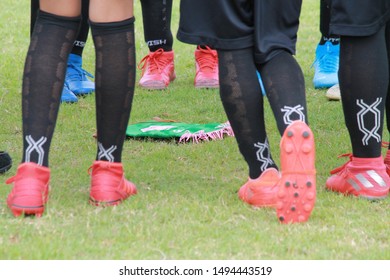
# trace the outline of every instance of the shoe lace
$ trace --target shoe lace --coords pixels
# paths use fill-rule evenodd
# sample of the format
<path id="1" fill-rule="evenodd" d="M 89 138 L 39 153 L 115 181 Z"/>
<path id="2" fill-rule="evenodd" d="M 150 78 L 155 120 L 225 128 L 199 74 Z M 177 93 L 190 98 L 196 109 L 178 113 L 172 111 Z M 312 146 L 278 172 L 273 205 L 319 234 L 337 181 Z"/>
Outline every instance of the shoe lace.
<path id="1" fill-rule="evenodd" d="M 142 70 L 142 74 L 143 73 L 145 72 L 147 68 L 152 73 L 157 73 L 155 72 L 161 73 L 166 65 L 169 63 L 169 59 L 168 59 L 161 55 L 164 53 L 164 50 L 161 48 L 154 52 L 151 52 L 142 59 L 138 65 L 138 69 Z"/>
<path id="2" fill-rule="evenodd" d="M 338 158 L 347 157 L 349 157 L 349 161 L 348 161 L 341 166 L 338 167 L 330 171 L 330 175 L 331 173 L 332 175 L 343 171 L 348 163 L 352 161 L 352 155 L 353 157 L 352 153 L 347 153 L 345 154 L 339 155 Z"/>
<path id="3" fill-rule="evenodd" d="M 93 78 L 95 77 L 90 73 L 83 69 L 78 65 L 72 63 L 68 63 L 67 67 L 66 79 L 72 81 L 80 81 L 86 80 L 86 76 Z"/>
<path id="4" fill-rule="evenodd" d="M 15 176 L 13 176 L 7 179 L 5 183 L 8 184 L 10 184 L 16 181 L 18 177 L 17 176 L 16 174 Z"/>
<path id="5" fill-rule="evenodd" d="M 317 65 L 322 72 L 335 72 L 338 70 L 339 62 L 339 56 L 332 51 L 331 47 L 331 43 L 330 43 L 326 45 L 326 53 L 324 54 L 313 62 L 312 66 Z"/>
<path id="6" fill-rule="evenodd" d="M 201 52 L 201 55 L 197 57 L 197 62 L 199 67 L 199 71 L 208 72 L 214 72 L 216 68 L 218 65 L 218 58 L 217 53 L 207 46 L 206 45 L 206 49 L 200 48 L 197 49 Z"/>

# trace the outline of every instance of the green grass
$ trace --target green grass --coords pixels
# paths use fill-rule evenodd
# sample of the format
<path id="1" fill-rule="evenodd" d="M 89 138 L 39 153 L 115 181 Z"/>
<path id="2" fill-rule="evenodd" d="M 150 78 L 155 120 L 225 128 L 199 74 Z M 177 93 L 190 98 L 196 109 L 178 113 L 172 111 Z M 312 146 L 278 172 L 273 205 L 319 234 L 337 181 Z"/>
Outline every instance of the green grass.
<path id="1" fill-rule="evenodd" d="M 315 90 L 312 85 L 314 51 L 319 38 L 319 0 L 304 0 L 297 50 L 297 58 L 305 74 L 310 123 L 316 138 L 318 195 L 316 206 L 309 221 L 305 224 L 281 225 L 277 222 L 275 211 L 271 209 L 256 210 L 239 201 L 236 193 L 247 177 L 247 167 L 239 152 L 234 138 L 198 144 L 177 144 L 173 142 L 160 142 L 127 140 L 124 147 L 123 161 L 127 177 L 136 183 L 140 193 L 117 207 L 101 209 L 88 205 L 89 178 L 87 171 L 95 157 L 96 145 L 92 136 L 95 131 L 94 95 L 81 99 L 78 104 L 61 106 L 50 158 L 52 174 L 50 199 L 43 218 L 13 218 L 4 201 L 11 188 L 3 182 L 14 173 L 22 153 L 20 94 L 24 59 L 29 40 L 29 5 L 23 1 L 1 0 L 0 5 L 0 35 L 2 42 L 0 53 L 0 149 L 10 151 L 15 163 L 10 172 L 0 178 L 0 259 L 237 259 L 390 259 L 389 231 L 390 211 L 390 199 L 374 203 L 326 192 L 324 186 L 330 170 L 344 162 L 338 155 L 350 151 L 349 138 L 344 123 L 340 102 L 327 102 L 323 90 Z M 217 90 L 194 90 L 193 85 L 194 69 L 193 46 L 174 41 L 177 78 L 166 91 L 151 92 L 136 88 L 130 123 L 148 120 L 156 116 L 192 123 L 222 122 L 226 120 Z M 148 52 L 143 39 L 142 21 L 139 1 L 135 1 L 137 52 L 138 62 Z M 267 104 L 266 114 L 274 159 L 279 157 L 278 145 L 280 138 L 270 109 Z M 93 72 L 94 66 L 93 40 L 89 39 L 84 55 L 84 67 Z M 178 0 L 174 4 L 172 27 L 175 36 L 178 22 Z"/>

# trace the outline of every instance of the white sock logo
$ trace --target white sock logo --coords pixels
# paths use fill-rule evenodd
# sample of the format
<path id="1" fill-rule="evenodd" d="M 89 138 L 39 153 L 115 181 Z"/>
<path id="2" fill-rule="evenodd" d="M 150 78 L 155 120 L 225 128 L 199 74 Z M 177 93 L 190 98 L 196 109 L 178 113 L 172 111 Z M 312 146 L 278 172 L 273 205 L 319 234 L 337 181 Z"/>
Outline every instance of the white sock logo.
<path id="1" fill-rule="evenodd" d="M 264 143 L 258 142 L 253 145 L 257 148 L 258 148 L 258 151 L 256 153 L 257 160 L 262 163 L 261 168 L 260 166 L 261 171 L 263 171 L 268 168 L 269 165 L 273 165 L 274 163 L 272 159 L 271 158 L 269 150 L 269 146 L 267 138 L 266 138 Z"/>
<path id="2" fill-rule="evenodd" d="M 285 106 L 280 110 L 284 113 L 283 119 L 285 124 L 287 125 L 292 123 L 293 121 L 298 120 L 305 122 L 305 116 L 303 112 L 304 108 L 302 105 L 296 105 L 295 107 Z M 298 115 L 298 119 L 291 119 L 291 115 L 292 115 L 294 114 Z"/>
<path id="3" fill-rule="evenodd" d="M 114 160 L 114 156 L 112 154 L 117 148 L 117 146 L 116 145 L 112 145 L 110 148 L 106 149 L 105 150 L 103 146 L 99 141 L 98 145 L 99 151 L 98 156 L 98 160 L 100 160 L 104 158 L 106 158 L 109 162 L 113 162 Z"/>
<path id="4" fill-rule="evenodd" d="M 363 146 L 364 145 L 368 145 L 368 143 L 369 139 L 374 138 L 377 142 L 381 142 L 381 137 L 378 132 L 378 131 L 380 127 L 380 121 L 381 113 L 377 106 L 382 102 L 382 98 L 377 98 L 375 102 L 373 104 L 369 105 L 365 103 L 364 103 L 362 99 L 356 101 L 357 105 L 362 109 L 357 113 L 357 120 L 359 129 L 364 135 L 362 139 Z M 367 128 L 364 120 L 365 116 L 370 113 L 372 113 L 374 117 L 374 125 L 371 129 Z"/>
<path id="5" fill-rule="evenodd" d="M 45 152 L 44 151 L 42 147 L 46 142 L 47 140 L 47 138 L 42 136 L 38 141 L 34 141 L 34 140 L 31 135 L 27 135 L 25 138 L 27 143 L 28 143 L 28 146 L 25 152 L 25 162 L 30 162 L 31 155 L 34 151 L 37 152 L 38 156 L 38 160 L 37 164 L 39 165 L 43 165 L 43 161 Z"/>

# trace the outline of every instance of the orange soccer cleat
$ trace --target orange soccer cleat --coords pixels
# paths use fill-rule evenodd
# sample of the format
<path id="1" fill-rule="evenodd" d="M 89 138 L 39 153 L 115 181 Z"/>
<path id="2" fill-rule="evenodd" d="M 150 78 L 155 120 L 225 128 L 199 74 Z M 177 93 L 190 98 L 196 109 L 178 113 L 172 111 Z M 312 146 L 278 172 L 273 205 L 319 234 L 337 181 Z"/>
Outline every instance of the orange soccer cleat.
<path id="1" fill-rule="evenodd" d="M 313 134 L 309 127 L 302 121 L 293 121 L 286 129 L 284 133 L 280 144 L 281 154 L 281 171 L 282 177 L 280 181 L 279 189 L 277 195 L 277 217 L 281 223 L 289 223 L 304 222 L 308 220 L 314 207 L 316 196 L 316 181 L 315 158 L 315 147 Z"/>
<path id="2" fill-rule="evenodd" d="M 14 183 L 13 188 L 7 198 L 7 204 L 14 216 L 19 216 L 22 214 L 40 216 L 44 213 L 45 204 L 47 203 L 49 190 L 50 170 L 48 167 L 44 167 L 32 162 L 27 162 L 19 165 L 16 175 L 10 178 L 5 182 L 8 184 Z"/>
<path id="3" fill-rule="evenodd" d="M 133 195 L 137 193 L 136 186 L 131 182 L 126 180 L 124 176 L 123 168 L 122 163 L 111 162 L 103 161 L 95 161 L 91 167 L 91 180 L 90 199 L 90 203 L 96 206 L 111 206 L 120 204 L 124 200 Z"/>
<path id="4" fill-rule="evenodd" d="M 219 88 L 219 77 L 218 62 L 218 58 L 217 51 L 209 48 L 207 45 L 205 49 L 201 48 L 200 49 L 199 45 L 195 51 L 196 73 L 194 84 L 195 88 Z"/>
<path id="5" fill-rule="evenodd" d="M 386 171 L 386 165 L 381 156 L 376 158 L 356 158 L 349 154 L 350 160 L 342 166 L 331 171 L 332 176 L 327 179 L 326 184 L 326 188 L 332 191 L 341 193 L 347 195 L 352 195 L 372 200 L 381 199 L 386 198 L 389 192 L 390 180 L 388 173 Z"/>
<path id="6" fill-rule="evenodd" d="M 159 90 L 166 89 L 172 80 L 173 81 L 176 77 L 174 66 L 174 52 L 172 51 L 167 52 L 162 49 L 158 49 L 157 51 L 151 52 L 140 61 L 139 67 L 142 71 L 141 78 L 138 84 L 143 88 L 151 90 Z"/>
<path id="7" fill-rule="evenodd" d="M 238 193 L 240 199 L 247 203 L 256 207 L 274 207 L 276 203 L 276 194 L 279 188 L 277 184 L 280 180 L 281 176 L 278 170 L 274 168 L 267 168 L 257 179 L 249 179 L 240 189 Z"/>

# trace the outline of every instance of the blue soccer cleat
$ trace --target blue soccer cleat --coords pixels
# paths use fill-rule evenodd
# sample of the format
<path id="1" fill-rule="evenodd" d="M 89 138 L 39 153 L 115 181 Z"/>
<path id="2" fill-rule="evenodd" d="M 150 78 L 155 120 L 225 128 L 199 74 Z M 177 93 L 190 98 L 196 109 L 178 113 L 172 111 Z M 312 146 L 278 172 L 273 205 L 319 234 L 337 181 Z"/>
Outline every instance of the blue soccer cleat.
<path id="1" fill-rule="evenodd" d="M 78 98 L 77 97 L 69 88 L 66 82 L 65 81 L 61 97 L 61 102 L 68 103 L 76 103 L 78 102 Z"/>
<path id="2" fill-rule="evenodd" d="M 340 46 L 339 44 L 335 45 L 334 46 L 331 42 L 327 42 L 323 45 L 318 44 L 316 51 L 316 57 L 314 63 L 313 63 L 315 70 L 313 81 L 314 88 L 329 88 L 338 83 L 339 56 Z"/>
<path id="3" fill-rule="evenodd" d="M 89 80 L 88 77 L 93 78 L 93 75 L 82 69 L 82 57 L 74 54 L 70 54 L 68 60 L 67 71 L 66 75 L 65 80 L 70 90 L 76 95 L 84 95 L 92 93 L 95 89 L 95 85 L 93 81 Z"/>

